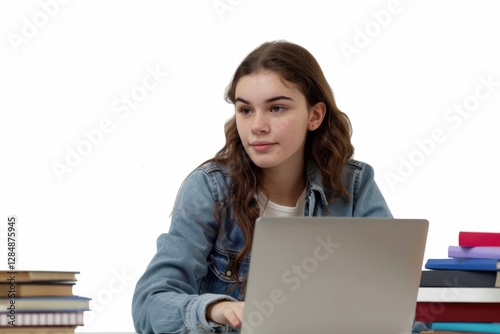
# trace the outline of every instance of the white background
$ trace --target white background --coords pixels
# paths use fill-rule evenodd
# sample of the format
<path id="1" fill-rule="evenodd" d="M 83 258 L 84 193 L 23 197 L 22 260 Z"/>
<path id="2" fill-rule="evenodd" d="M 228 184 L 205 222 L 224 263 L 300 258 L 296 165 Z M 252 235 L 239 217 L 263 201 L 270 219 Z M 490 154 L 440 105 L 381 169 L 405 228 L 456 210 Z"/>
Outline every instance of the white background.
<path id="1" fill-rule="evenodd" d="M 303 45 L 316 56 L 330 82 L 339 107 L 350 116 L 354 131 L 355 158 L 374 165 L 377 181 L 396 218 L 427 218 L 431 222 L 426 257 L 446 257 L 448 245 L 457 245 L 458 230 L 499 231 L 498 213 L 500 184 L 498 166 L 500 87 L 500 56 L 498 6 L 496 1 L 274 1 L 257 0 L 133 1 L 3 1 L 0 5 L 0 207 L 2 247 L 0 268 L 7 269 L 5 238 L 8 214 L 19 216 L 18 269 L 80 270 L 75 293 L 94 298 L 81 331 L 133 331 L 130 308 L 134 285 L 154 253 L 156 237 L 169 228 L 169 216 L 178 187 L 189 171 L 215 153 L 224 144 L 223 125 L 234 110 L 222 97 L 236 67 L 246 54 L 266 40 L 284 39 Z M 140 88 L 149 71 L 160 71 L 159 82 L 147 81 L 154 89 Z M 128 111 L 121 99 L 133 93 L 140 100 Z M 68 165 L 68 153 L 79 148 L 86 155 Z M 58 164 L 67 168 L 58 178 L 53 166 Z M 102 122 L 109 122 L 101 136 L 96 132 Z M 85 132 L 94 134 L 94 145 L 86 138 Z M 463 116 L 454 111 L 464 109 Z"/>

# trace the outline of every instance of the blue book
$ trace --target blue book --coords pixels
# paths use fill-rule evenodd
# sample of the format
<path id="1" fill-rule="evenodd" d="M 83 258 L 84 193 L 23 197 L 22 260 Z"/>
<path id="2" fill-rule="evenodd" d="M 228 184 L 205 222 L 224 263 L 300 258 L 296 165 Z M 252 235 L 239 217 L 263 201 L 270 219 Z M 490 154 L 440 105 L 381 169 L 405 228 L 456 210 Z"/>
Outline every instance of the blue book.
<path id="1" fill-rule="evenodd" d="M 491 333 L 495 334 L 500 333 L 500 323 L 486 323 L 464 322 L 432 322 L 432 330 L 437 331 L 469 332 L 482 333 Z"/>
<path id="2" fill-rule="evenodd" d="M 428 259 L 425 265 L 425 269 L 437 269 L 460 270 L 477 270 L 496 271 L 500 271 L 500 260 L 496 259 L 480 258 L 448 258 L 444 259 Z"/>

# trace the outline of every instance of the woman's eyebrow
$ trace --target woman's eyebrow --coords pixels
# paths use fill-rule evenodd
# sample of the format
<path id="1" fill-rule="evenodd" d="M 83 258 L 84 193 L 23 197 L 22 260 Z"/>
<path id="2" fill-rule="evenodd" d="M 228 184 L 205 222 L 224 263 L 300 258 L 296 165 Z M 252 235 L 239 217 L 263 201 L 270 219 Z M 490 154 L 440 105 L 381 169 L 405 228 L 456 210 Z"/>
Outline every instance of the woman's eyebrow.
<path id="1" fill-rule="evenodd" d="M 279 100 L 288 100 L 295 101 L 291 98 L 286 96 L 278 96 L 271 98 L 266 100 L 266 101 L 264 102 L 269 103 Z"/>
<path id="2" fill-rule="evenodd" d="M 245 104 L 250 104 L 250 103 L 242 98 L 238 97 L 237 97 L 234 102 L 236 103 L 237 102 L 241 102 Z"/>
<path id="3" fill-rule="evenodd" d="M 269 103 L 274 102 L 278 100 L 288 100 L 295 101 L 291 98 L 286 96 L 278 96 L 270 98 L 266 100 L 265 99 L 265 103 Z M 238 97 L 235 99 L 235 103 L 237 102 L 241 102 L 246 104 L 250 104 L 251 103 L 247 101 L 242 98 Z"/>

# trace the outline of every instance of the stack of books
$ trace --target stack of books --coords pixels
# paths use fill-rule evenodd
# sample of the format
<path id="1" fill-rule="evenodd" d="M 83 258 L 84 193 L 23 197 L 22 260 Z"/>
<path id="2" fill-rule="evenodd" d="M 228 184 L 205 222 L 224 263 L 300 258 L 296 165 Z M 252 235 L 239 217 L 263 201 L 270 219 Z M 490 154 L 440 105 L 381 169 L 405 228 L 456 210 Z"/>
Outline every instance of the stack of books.
<path id="1" fill-rule="evenodd" d="M 13 334 L 18 333 L 29 334 L 33 333 L 56 334 L 73 334 L 77 326 L 83 326 L 83 320 L 84 312 L 89 310 L 90 298 L 74 295 L 73 288 L 77 281 L 76 276 L 80 272 L 72 271 L 0 271 L 0 334 Z"/>
<path id="2" fill-rule="evenodd" d="M 462 333 L 500 333 L 500 232 L 484 232 L 460 231 L 458 241 L 458 246 L 453 245 L 448 247 L 448 258 L 428 259 L 425 265 L 425 269 L 422 273 L 416 308 L 416 321 L 431 322 L 433 332 Z"/>

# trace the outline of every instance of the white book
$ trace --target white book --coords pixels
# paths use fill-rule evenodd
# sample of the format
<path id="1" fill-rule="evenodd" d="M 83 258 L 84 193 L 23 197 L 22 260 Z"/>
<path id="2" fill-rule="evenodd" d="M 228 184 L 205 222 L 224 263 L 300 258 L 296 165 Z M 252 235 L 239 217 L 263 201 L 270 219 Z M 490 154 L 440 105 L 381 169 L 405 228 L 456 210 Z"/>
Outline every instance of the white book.
<path id="1" fill-rule="evenodd" d="M 83 320 L 84 316 L 83 312 L 21 312 L 13 314 L 5 313 L 0 313 L 0 326 L 9 326 L 11 321 L 14 321 L 15 326 L 83 326 Z"/>
<path id="2" fill-rule="evenodd" d="M 500 288 L 490 287 L 492 288 L 460 287 L 420 287 L 418 291 L 417 302 L 479 302 L 486 303 L 491 302 L 496 303 L 500 303 Z"/>

